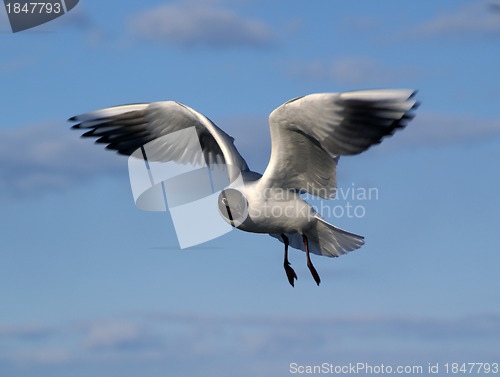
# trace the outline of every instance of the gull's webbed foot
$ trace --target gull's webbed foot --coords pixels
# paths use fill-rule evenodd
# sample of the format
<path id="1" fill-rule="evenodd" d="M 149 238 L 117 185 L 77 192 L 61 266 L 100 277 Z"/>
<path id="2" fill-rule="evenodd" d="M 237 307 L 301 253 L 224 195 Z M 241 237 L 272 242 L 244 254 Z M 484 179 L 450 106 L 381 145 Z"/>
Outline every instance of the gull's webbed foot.
<path id="1" fill-rule="evenodd" d="M 288 237 L 284 234 L 280 234 L 283 240 L 285 245 L 284 260 L 284 268 L 286 272 L 288 280 L 291 286 L 294 287 L 294 279 L 297 279 L 297 276 L 295 272 L 291 266 L 288 260 L 288 251 L 289 241 Z"/>
<path id="2" fill-rule="evenodd" d="M 320 285 L 321 280 L 318 273 L 315 268 L 312 264 L 308 262 L 308 267 L 314 279 L 318 286 Z"/>
<path id="3" fill-rule="evenodd" d="M 305 248 L 307 261 L 307 265 L 318 287 L 321 281 L 321 280 L 318 273 L 313 265 L 311 260 L 310 258 L 310 254 L 308 244 L 308 240 L 306 236 L 302 235 Z"/>
<path id="4" fill-rule="evenodd" d="M 297 279 L 297 276 L 294 270 L 290 265 L 290 263 L 286 260 L 284 263 L 284 268 L 286 272 L 288 280 L 291 286 L 294 287 L 294 279 Z"/>

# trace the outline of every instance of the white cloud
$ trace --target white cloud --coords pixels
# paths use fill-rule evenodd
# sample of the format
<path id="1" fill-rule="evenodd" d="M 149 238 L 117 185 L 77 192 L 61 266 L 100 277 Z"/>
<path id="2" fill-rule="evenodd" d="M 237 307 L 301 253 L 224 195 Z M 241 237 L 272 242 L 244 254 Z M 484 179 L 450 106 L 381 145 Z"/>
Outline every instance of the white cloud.
<path id="1" fill-rule="evenodd" d="M 23 365 L 30 364 L 39 366 L 42 365 L 57 365 L 67 363 L 71 361 L 72 357 L 71 352 L 68 351 L 61 348 L 44 348 L 42 349 L 32 350 L 12 353 L 8 359 L 12 361 L 17 364 Z"/>
<path id="2" fill-rule="evenodd" d="M 25 324 L 18 326 L 8 326 L 4 325 L 0 326 L 0 339 L 6 339 L 6 338 L 27 340 L 32 339 L 39 339 L 51 335 L 53 329 L 50 327 L 37 324 Z"/>
<path id="3" fill-rule="evenodd" d="M 418 74 L 417 69 L 412 67 L 389 67 L 370 57 L 345 57 L 331 61 L 324 61 L 298 62 L 290 64 L 289 73 L 294 76 L 302 77 L 306 79 L 320 81 L 329 80 L 344 84 L 353 85 L 384 85 L 410 78 L 414 79 Z"/>
<path id="4" fill-rule="evenodd" d="M 109 151 L 105 151 L 102 145 L 95 146 L 88 140 L 80 140 L 79 133 L 71 130 L 69 125 L 62 123 L 48 123 L 15 129 L 0 131 L 0 160 L 9 162 L 0 164 L 0 189 L 3 195 L 14 196 L 20 196 L 33 195 L 53 190 L 58 190 L 72 187 L 81 182 L 100 175 L 108 175 L 126 171 L 126 159 L 120 157 Z"/>
<path id="5" fill-rule="evenodd" d="M 85 348 L 93 349 L 108 348 L 115 348 L 126 347 L 134 344 L 139 343 L 143 340 L 143 332 L 140 326 L 134 323 L 111 321 L 113 322 L 92 323 L 86 331 L 85 338 L 83 342 Z"/>
<path id="6" fill-rule="evenodd" d="M 273 32 L 269 27 L 260 21 L 246 18 L 228 9 L 216 8 L 212 5 L 200 2 L 193 3 L 178 3 L 165 5 L 142 12 L 133 18 L 130 23 L 131 32 L 139 36 L 180 46 L 188 46 L 203 45 L 222 48 L 245 46 L 266 46 L 273 42 Z"/>
<path id="7" fill-rule="evenodd" d="M 67 189 L 98 177 L 127 174 L 127 161 L 125 157 L 104 149 L 102 144 L 95 145 L 91 139 L 80 139 L 80 132 L 69 129 L 69 124 L 61 122 L 37 125 L 10 130 L 0 130 L 0 160 L 9 162 L 0 165 L 0 189 L 3 199 L 8 198 L 38 195 L 47 192 Z M 403 132 L 398 132 L 396 141 L 392 143 L 390 148 L 404 148 L 410 146 L 438 146 L 452 143 L 481 141 L 500 136 L 500 118 L 478 118 L 468 115 L 423 112 L 417 109 L 415 118 Z M 266 116 L 221 118 L 220 125 L 227 124 L 226 130 L 236 138 L 235 144 L 252 168 L 258 171 L 264 171 L 269 158 L 271 145 Z"/>
<path id="8" fill-rule="evenodd" d="M 421 113 L 417 111 L 416 117 L 409 125 L 405 131 L 398 134 L 398 147 L 404 147 L 410 145 L 427 145 L 429 146 L 460 142 L 472 142 L 491 139 L 489 138 L 500 136 L 500 119 L 496 118 L 482 119 L 469 116 L 449 114 L 427 113 Z"/>
<path id="9" fill-rule="evenodd" d="M 425 112 L 425 98 L 421 108 L 416 109 L 414 118 L 405 129 L 397 132 L 391 139 L 391 143 L 383 142 L 383 151 L 392 151 L 396 149 L 412 147 L 438 147 L 458 143 L 484 142 L 500 136 L 500 117 L 475 117 L 470 114 Z M 266 116 L 262 116 L 221 118 L 217 123 L 234 137 L 236 146 L 251 168 L 256 171 L 263 172 L 269 160 L 271 149 L 271 141 Z M 420 100 L 424 95 L 417 92 L 416 99 Z M 380 146 L 376 146 L 373 150 L 381 150 Z M 232 125 L 238 125 L 231 128 Z"/>
<path id="10" fill-rule="evenodd" d="M 434 18 L 423 24 L 413 29 L 410 34 L 416 36 L 434 36 L 445 35 L 462 37 L 466 35 L 480 34 L 495 35 L 500 35 L 500 12 L 496 11 L 495 3 L 481 1 L 467 4 L 447 14 L 443 14 Z"/>
<path id="11" fill-rule="evenodd" d="M 54 28 L 62 28 L 66 29 L 70 27 L 79 30 L 89 30 L 92 26 L 92 22 L 91 17 L 84 4 L 81 4 L 84 2 L 80 2 L 77 6 L 67 13 L 48 23 L 41 25 L 42 28 L 47 28 L 47 30 L 51 30 Z M 38 27 L 36 29 L 44 30 Z"/>
<path id="12" fill-rule="evenodd" d="M 449 318 L 375 315 L 286 317 L 278 316 L 230 316 L 218 315 L 212 316 L 181 313 L 159 313 L 152 315 L 144 315 L 129 319 L 88 321 L 85 325 L 71 324 L 52 329 L 51 333 L 58 342 L 29 342 L 19 349 L 19 344 L 13 352 L 0 352 L 0 359 L 18 363 L 23 361 L 33 364 L 58 364 L 84 361 L 88 364 L 96 362 L 143 362 L 160 361 L 167 357 L 174 359 L 189 360 L 209 358 L 220 362 L 224 359 L 254 358 L 258 354 L 261 362 L 272 359 L 284 361 L 297 357 L 308 359 L 315 357 L 330 357 L 333 351 L 342 357 L 357 358 L 360 354 L 375 355 L 378 351 L 378 343 L 383 342 L 388 350 L 398 350 L 402 341 L 413 346 L 405 356 L 410 358 L 416 349 L 431 354 L 434 347 L 438 348 L 445 344 L 455 344 L 448 352 L 453 353 L 472 343 L 485 345 L 476 349 L 477 354 L 483 352 L 486 358 L 488 344 L 497 340 L 500 333 L 500 314 L 494 313 Z M 3 343 L 9 344 L 8 338 Z M 66 345 L 63 352 L 61 345 Z"/>

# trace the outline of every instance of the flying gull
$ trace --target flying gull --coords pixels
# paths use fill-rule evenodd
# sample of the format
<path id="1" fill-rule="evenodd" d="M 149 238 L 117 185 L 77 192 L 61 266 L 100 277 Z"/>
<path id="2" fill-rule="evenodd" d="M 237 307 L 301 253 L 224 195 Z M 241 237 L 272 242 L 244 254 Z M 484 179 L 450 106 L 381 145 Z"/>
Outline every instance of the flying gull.
<path id="1" fill-rule="evenodd" d="M 97 137 L 96 142 L 107 144 L 106 148 L 114 150 L 121 154 L 129 155 L 146 144 L 176 131 L 194 127 L 199 138 L 201 153 L 189 152 L 183 145 L 183 140 L 176 140 L 177 145 L 162 145 L 161 161 L 172 161 L 181 163 L 200 164 L 200 158 L 210 166 L 217 164 L 226 168 L 230 183 L 241 177 L 245 187 L 229 187 L 221 192 L 218 199 L 218 211 L 227 223 L 243 231 L 269 234 L 284 243 L 284 267 L 289 283 L 293 286 L 297 276 L 288 260 L 288 247 L 305 251 L 308 267 L 316 283 L 320 285 L 320 278 L 310 258 L 310 253 L 331 257 L 338 257 L 364 245 L 364 237 L 346 231 L 326 222 L 301 196 L 305 193 L 324 199 L 334 199 L 336 192 L 336 169 L 340 155 L 356 155 L 381 142 L 383 138 L 406 126 L 413 117 L 413 110 L 417 107 L 414 90 L 374 90 L 339 93 L 318 93 L 292 99 L 275 109 L 269 116 L 272 149 L 269 163 L 263 174 L 252 172 L 234 145 L 233 138 L 220 129 L 208 118 L 186 105 L 173 101 L 167 101 L 119 106 L 98 110 L 70 118 L 75 124 L 73 128 L 86 130 L 82 137 Z"/>

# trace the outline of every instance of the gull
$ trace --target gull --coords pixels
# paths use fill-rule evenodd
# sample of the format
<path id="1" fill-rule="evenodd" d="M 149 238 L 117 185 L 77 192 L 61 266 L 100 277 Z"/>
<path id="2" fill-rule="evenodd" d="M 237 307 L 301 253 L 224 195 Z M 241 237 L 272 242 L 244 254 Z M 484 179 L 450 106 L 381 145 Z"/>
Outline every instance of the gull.
<path id="1" fill-rule="evenodd" d="M 288 247 L 305 251 L 307 265 L 317 285 L 322 281 L 311 260 L 310 254 L 337 257 L 359 248 L 364 244 L 364 237 L 348 232 L 325 221 L 302 196 L 307 194 L 324 199 L 334 199 L 337 191 L 336 169 L 340 156 L 356 155 L 381 142 L 383 138 L 406 126 L 414 116 L 414 109 L 418 106 L 413 89 L 384 89 L 334 93 L 317 93 L 291 99 L 274 110 L 269 117 L 272 148 L 269 163 L 263 174 L 252 171 L 234 145 L 234 139 L 219 128 L 208 118 L 190 107 L 175 101 L 167 101 L 117 106 L 94 111 L 70 118 L 74 128 L 87 130 L 81 137 L 97 137 L 96 142 L 106 144 L 107 149 L 116 150 L 119 154 L 128 155 L 150 142 L 177 131 L 195 127 L 201 148 L 198 153 L 187 148 L 187 140 L 176 140 L 175 145 L 163 142 L 161 160 L 196 165 L 204 162 L 211 167 L 215 165 L 226 167 L 229 181 L 234 182 L 241 176 L 244 186 L 227 187 L 218 196 L 218 210 L 224 220 L 234 227 L 247 232 L 270 234 L 284 244 L 284 267 L 288 281 L 293 286 L 297 276 L 288 259 Z"/>

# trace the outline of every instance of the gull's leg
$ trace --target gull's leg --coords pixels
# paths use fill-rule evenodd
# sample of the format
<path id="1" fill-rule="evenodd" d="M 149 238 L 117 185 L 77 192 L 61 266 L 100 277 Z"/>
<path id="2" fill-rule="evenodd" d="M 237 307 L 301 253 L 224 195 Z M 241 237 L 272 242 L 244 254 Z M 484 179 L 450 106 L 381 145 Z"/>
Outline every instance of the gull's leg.
<path id="1" fill-rule="evenodd" d="M 290 265 L 289 261 L 288 260 L 288 250 L 289 242 L 288 238 L 285 234 L 281 234 L 283 240 L 285 244 L 284 261 L 284 268 L 286 272 L 289 283 L 293 286 L 294 286 L 294 279 L 297 279 L 296 273 Z"/>
<path id="2" fill-rule="evenodd" d="M 317 272 L 311 261 L 310 256 L 307 237 L 304 235 L 302 235 L 304 244 L 305 246 L 307 262 L 307 265 L 314 279 L 318 286 L 319 286 L 321 280 L 318 273 Z"/>

